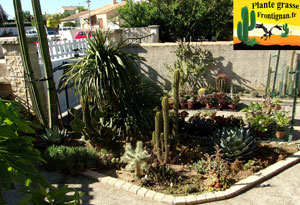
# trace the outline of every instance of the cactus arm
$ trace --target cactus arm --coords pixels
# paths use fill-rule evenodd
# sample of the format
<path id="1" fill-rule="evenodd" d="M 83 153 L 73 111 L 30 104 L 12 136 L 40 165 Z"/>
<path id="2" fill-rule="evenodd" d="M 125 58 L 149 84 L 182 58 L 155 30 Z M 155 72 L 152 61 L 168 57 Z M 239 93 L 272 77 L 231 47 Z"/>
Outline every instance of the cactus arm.
<path id="1" fill-rule="evenodd" d="M 153 134 L 154 136 L 153 144 L 156 154 L 157 157 L 160 162 L 161 162 L 162 157 L 161 159 L 160 145 L 161 139 L 160 141 L 160 136 L 162 124 L 162 117 L 161 112 L 157 112 L 155 118 L 155 130 Z"/>
<path id="2" fill-rule="evenodd" d="M 163 127 L 164 139 L 164 158 L 165 162 L 167 162 L 168 154 L 168 145 L 169 129 L 170 120 L 169 117 L 169 108 L 168 97 L 164 97 L 162 101 L 162 107 L 163 119 L 164 129 Z"/>
<path id="3" fill-rule="evenodd" d="M 251 23 L 249 27 L 248 28 L 249 31 L 253 30 L 255 27 L 256 23 L 256 19 L 255 12 L 252 10 L 250 14 Z"/>

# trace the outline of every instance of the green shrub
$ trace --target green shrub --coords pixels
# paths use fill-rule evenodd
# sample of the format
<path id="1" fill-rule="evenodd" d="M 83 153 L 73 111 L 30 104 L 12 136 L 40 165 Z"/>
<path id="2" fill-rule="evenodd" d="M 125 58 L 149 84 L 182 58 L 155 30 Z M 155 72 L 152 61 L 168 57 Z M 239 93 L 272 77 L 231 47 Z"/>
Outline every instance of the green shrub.
<path id="1" fill-rule="evenodd" d="M 97 161 L 99 160 L 99 156 L 95 149 L 89 149 L 85 147 L 74 147 L 60 146 L 52 145 L 46 149 L 43 155 L 43 156 L 47 163 L 45 166 L 47 169 L 54 170 L 60 170 L 64 172 L 69 172 L 73 170 L 83 170 L 87 168 L 90 168 L 96 165 Z"/>
<path id="2" fill-rule="evenodd" d="M 66 27 L 76 27 L 76 24 L 73 22 L 70 21 L 68 22 L 63 23 L 63 26 Z"/>
<path id="3" fill-rule="evenodd" d="M 66 196 L 71 190 L 65 186 L 60 189 L 53 187 L 38 171 L 34 166 L 34 164 L 45 161 L 41 157 L 39 151 L 33 147 L 33 142 L 35 139 L 27 135 L 31 135 L 35 134 L 35 128 L 40 128 L 40 126 L 35 124 L 28 120 L 26 118 L 22 113 L 21 104 L 13 101 L 9 101 L 0 99 L 0 177 L 0 204 L 7 204 L 2 197 L 3 191 L 14 189 L 24 192 L 26 196 L 19 204 L 51 204 L 65 204 L 72 201 L 76 204 L 80 204 L 79 198 L 83 195 L 76 192 L 74 194 Z M 14 186 L 13 182 L 16 182 L 21 185 L 24 185 L 21 190 L 17 187 Z M 36 186 L 31 186 L 33 181 Z"/>
<path id="4" fill-rule="evenodd" d="M 154 93 L 156 89 L 152 89 L 153 86 L 139 78 L 137 63 L 143 60 L 141 57 L 123 51 L 127 46 L 126 42 L 116 43 L 112 42 L 108 37 L 108 33 L 104 33 L 100 31 L 96 31 L 94 38 L 88 40 L 89 48 L 87 51 L 88 55 L 82 58 L 71 67 L 64 77 L 67 83 L 74 83 L 75 88 L 80 95 L 83 113 L 83 120 L 84 126 L 76 126 L 82 129 L 75 129 L 81 132 L 84 136 L 86 140 L 90 140 L 102 144 L 102 140 L 106 143 L 112 144 L 117 141 L 121 141 L 126 137 L 140 136 L 144 139 L 151 136 L 153 120 L 153 115 L 149 115 L 149 111 L 156 105 L 149 105 L 148 101 L 152 100 L 150 95 L 144 92 L 149 92 Z M 101 130 L 104 125 L 109 129 Z M 103 133 L 107 134 L 104 138 Z"/>

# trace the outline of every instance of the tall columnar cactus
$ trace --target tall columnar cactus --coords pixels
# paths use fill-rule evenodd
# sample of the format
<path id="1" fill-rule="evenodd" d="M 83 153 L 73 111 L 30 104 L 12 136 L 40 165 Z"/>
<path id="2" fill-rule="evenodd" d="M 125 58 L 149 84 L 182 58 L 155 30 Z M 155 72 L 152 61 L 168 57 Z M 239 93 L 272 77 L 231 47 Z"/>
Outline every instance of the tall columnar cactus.
<path id="1" fill-rule="evenodd" d="M 46 125 L 47 121 L 46 120 L 46 114 L 43 112 L 38 90 L 37 91 L 37 87 L 36 83 L 32 82 L 33 77 L 34 78 L 33 74 L 33 70 L 31 62 L 29 55 L 29 51 L 27 42 L 26 37 L 24 23 L 23 12 L 21 2 L 20 0 L 14 0 L 14 5 L 16 21 L 17 26 L 18 30 L 20 47 L 22 58 L 23 63 L 24 67 L 24 71 L 29 81 L 28 84 L 29 92 L 34 110 L 36 113 L 40 121 L 43 125 Z"/>
<path id="2" fill-rule="evenodd" d="M 179 102 L 179 98 L 180 74 L 180 70 L 178 69 L 176 69 L 174 73 L 173 85 L 173 89 L 174 107 L 173 125 L 173 131 L 172 133 L 175 139 L 178 139 L 178 120 Z"/>
<path id="3" fill-rule="evenodd" d="M 285 25 L 284 23 L 282 27 L 284 31 L 285 32 L 281 34 L 281 37 L 286 38 L 284 37 L 288 37 L 289 31 L 288 25 L 286 22 Z"/>
<path id="4" fill-rule="evenodd" d="M 155 118 L 155 130 L 152 135 L 153 151 L 161 165 L 165 165 L 165 164 L 169 163 L 170 157 L 170 141 L 171 137 L 175 142 L 178 137 L 178 121 L 179 99 L 179 89 L 180 75 L 180 71 L 177 69 L 174 73 L 173 88 L 174 106 L 174 110 L 169 111 L 169 106 L 168 97 L 164 97 L 162 100 L 162 112 L 157 112 Z M 170 128 L 170 123 L 172 123 L 172 131 Z"/>
<path id="5" fill-rule="evenodd" d="M 163 141 L 161 140 L 162 120 L 162 116 L 161 112 L 157 112 L 155 116 L 155 130 L 152 135 L 152 142 L 154 149 L 153 149 L 156 156 L 159 162 L 161 163 L 163 162 L 163 158 L 162 155 L 161 150 L 163 150 Z"/>
<path id="6" fill-rule="evenodd" d="M 270 96 L 270 87 L 271 75 L 273 71 L 272 72 L 272 67 L 269 67 L 268 72 L 267 80 L 265 92 L 265 97 Z"/>
<path id="7" fill-rule="evenodd" d="M 169 154 L 169 142 L 168 138 L 170 137 L 170 123 L 169 108 L 168 97 L 165 96 L 162 100 L 162 106 L 163 124 L 163 138 L 164 150 L 164 159 L 167 161 Z"/>
<path id="8" fill-rule="evenodd" d="M 136 143 L 136 147 L 134 151 L 131 146 L 131 145 L 126 146 L 124 155 L 121 157 L 121 161 L 127 163 L 128 163 L 125 169 L 130 171 L 134 170 L 137 177 L 141 177 L 142 173 L 142 171 L 147 169 L 148 168 L 148 164 L 147 162 L 151 155 L 145 150 L 143 149 L 143 145 L 141 141 L 139 141 Z"/>
<path id="9" fill-rule="evenodd" d="M 291 56 L 291 60 L 288 73 L 287 88 L 286 94 L 291 96 L 293 92 L 294 81 L 292 79 L 292 74 L 289 73 L 293 71 L 294 63 L 294 59 L 296 52 L 297 51 L 293 50 Z"/>
<path id="10" fill-rule="evenodd" d="M 248 41 L 249 37 L 249 31 L 253 30 L 256 24 L 256 22 L 255 11 L 252 10 L 250 14 L 251 23 L 249 27 L 249 20 L 248 7 L 246 6 L 242 8 L 241 12 L 242 20 L 244 22 L 239 21 L 238 24 L 237 31 L 238 39 L 244 43 L 246 44 Z"/>
<path id="11" fill-rule="evenodd" d="M 168 163 L 170 158 L 169 154 L 170 154 L 169 150 L 170 144 L 169 146 L 170 140 L 170 118 L 171 118 L 173 122 L 173 115 L 174 114 L 170 115 L 169 108 L 168 97 L 164 97 L 162 101 L 162 114 L 161 112 L 157 112 L 155 118 L 155 131 L 153 132 L 152 139 L 153 147 L 154 147 L 153 151 L 157 158 L 160 164 L 164 165 Z"/>
<path id="12" fill-rule="evenodd" d="M 32 0 L 32 4 L 34 16 L 36 20 L 36 25 L 39 43 L 40 43 L 42 62 L 43 60 L 46 81 L 47 90 L 48 98 L 48 121 L 49 128 L 52 128 L 58 124 L 58 111 L 57 100 L 58 102 L 55 84 L 54 80 L 53 75 L 52 65 L 49 52 L 49 48 L 47 38 L 46 29 L 45 31 L 44 21 L 39 0 Z"/>

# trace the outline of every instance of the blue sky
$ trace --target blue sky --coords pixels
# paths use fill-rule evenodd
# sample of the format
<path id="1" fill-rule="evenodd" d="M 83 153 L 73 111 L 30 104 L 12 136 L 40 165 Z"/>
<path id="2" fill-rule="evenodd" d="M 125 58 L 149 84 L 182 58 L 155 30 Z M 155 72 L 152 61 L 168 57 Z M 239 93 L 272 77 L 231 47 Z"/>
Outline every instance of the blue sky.
<path id="1" fill-rule="evenodd" d="M 60 11 L 60 7 L 63 6 L 78 6 L 78 5 L 87 7 L 86 0 L 40 0 L 42 11 L 44 14 L 45 12 L 49 14 L 57 13 Z M 14 13 L 13 0 L 0 0 L 0 3 L 5 11 L 9 14 L 9 19 L 10 19 L 14 17 Z M 112 2 L 112 0 L 91 0 L 91 10 L 94 9 L 98 8 L 107 4 L 113 3 Z M 29 10 L 32 15 L 32 9 L 31 0 L 21 0 L 23 10 L 25 11 Z M 121 0 L 117 1 L 118 2 Z"/>

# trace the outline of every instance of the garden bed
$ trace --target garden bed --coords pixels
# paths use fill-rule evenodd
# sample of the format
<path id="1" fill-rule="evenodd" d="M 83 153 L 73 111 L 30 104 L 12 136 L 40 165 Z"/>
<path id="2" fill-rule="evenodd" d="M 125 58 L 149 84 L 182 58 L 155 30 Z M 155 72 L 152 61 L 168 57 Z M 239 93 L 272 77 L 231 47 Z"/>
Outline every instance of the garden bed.
<path id="1" fill-rule="evenodd" d="M 281 146 L 284 144 L 274 146 L 263 144 L 265 145 L 259 145 L 257 153 L 252 160 L 246 161 L 241 161 L 237 160 L 233 161 L 227 161 L 228 171 L 226 178 L 226 185 L 223 187 L 207 186 L 208 178 L 198 173 L 193 169 L 191 164 L 183 165 L 170 165 L 170 170 L 167 171 L 169 175 L 168 181 L 160 181 L 154 182 L 147 179 L 148 175 L 140 179 L 135 177 L 134 173 L 130 173 L 122 169 L 93 169 L 93 170 L 105 175 L 117 178 L 136 185 L 141 186 L 154 191 L 165 194 L 170 194 L 176 196 L 181 196 L 191 194 L 199 194 L 210 191 L 224 191 L 234 184 L 262 170 L 296 152 L 297 152 L 296 146 Z"/>

